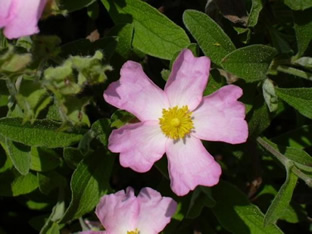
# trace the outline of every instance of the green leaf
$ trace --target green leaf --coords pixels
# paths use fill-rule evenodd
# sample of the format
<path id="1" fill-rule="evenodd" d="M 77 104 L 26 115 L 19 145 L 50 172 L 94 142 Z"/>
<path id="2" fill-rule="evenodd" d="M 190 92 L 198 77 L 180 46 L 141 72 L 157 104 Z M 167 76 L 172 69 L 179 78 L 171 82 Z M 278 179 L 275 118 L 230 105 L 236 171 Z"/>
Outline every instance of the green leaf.
<path id="1" fill-rule="evenodd" d="M 114 127 L 119 128 L 128 123 L 134 120 L 135 118 L 135 116 L 134 116 L 128 112 L 121 110 L 116 110 L 111 117 L 111 127 Z"/>
<path id="2" fill-rule="evenodd" d="M 51 205 L 50 202 L 47 201 L 47 199 L 45 200 L 41 198 L 42 196 L 43 195 L 36 191 L 34 191 L 34 192 L 28 195 L 27 197 L 31 196 L 31 198 L 27 198 L 30 199 L 26 201 L 25 204 L 29 209 L 34 210 L 44 210 L 49 209 L 50 205 Z M 33 194 L 39 195 L 40 198 L 36 198 L 32 199 Z"/>
<path id="3" fill-rule="evenodd" d="M 217 202 L 215 207 L 212 208 L 212 210 L 215 215 L 224 228 L 230 232 L 236 234 L 247 234 L 254 233 L 261 234 L 261 233 L 265 234 L 269 233 L 272 234 L 279 233 L 277 234 L 283 233 L 276 225 L 272 224 L 265 227 L 263 226 L 264 216 L 257 206 L 250 203 L 246 195 L 239 190 L 233 185 L 222 180 L 217 186 L 213 188 L 213 196 Z"/>
<path id="4" fill-rule="evenodd" d="M 84 88 L 88 85 L 94 85 L 102 83 L 106 80 L 106 76 L 105 72 L 112 70 L 112 67 L 108 65 L 103 65 L 104 54 L 100 51 L 96 51 L 93 56 L 71 56 L 61 65 L 57 67 L 50 67 L 44 71 L 44 78 L 43 83 L 46 88 L 54 93 L 55 98 L 55 102 L 58 111 L 63 123 L 69 123 L 75 126 L 80 125 L 91 125 L 88 116 L 85 112 L 85 108 L 89 103 L 91 96 L 83 96 L 78 97 L 77 94 L 83 91 Z"/>
<path id="5" fill-rule="evenodd" d="M 161 72 L 161 76 L 163 80 L 167 81 L 169 77 L 171 72 L 169 72 L 171 71 L 167 69 L 163 69 Z"/>
<path id="6" fill-rule="evenodd" d="M 87 132 L 86 132 L 82 138 L 79 143 L 78 148 L 83 155 L 85 155 L 91 151 L 90 146 L 91 143 L 94 138 L 94 133 L 90 130 Z"/>
<path id="7" fill-rule="evenodd" d="M 264 99 L 271 113 L 277 110 L 278 106 L 278 100 L 277 96 L 275 92 L 275 88 L 273 83 L 272 80 L 268 79 L 265 79 L 262 86 L 263 94 Z"/>
<path id="8" fill-rule="evenodd" d="M 214 207 L 216 203 L 212 196 L 210 188 L 204 187 L 199 187 L 199 188 L 195 190 L 192 194 L 192 195 L 189 206 L 187 212 L 186 217 L 189 218 L 193 219 L 197 217 L 201 214 L 202 209 L 205 207 Z"/>
<path id="9" fill-rule="evenodd" d="M 61 114 L 58 108 L 57 104 L 53 104 L 55 105 L 50 105 L 48 109 L 48 112 L 46 116 L 47 119 L 50 120 L 58 122 L 61 122 L 62 121 Z"/>
<path id="10" fill-rule="evenodd" d="M 51 213 L 48 219 L 45 223 L 45 224 L 40 231 L 40 234 L 57 234 L 61 233 L 59 231 L 62 226 L 58 222 L 63 215 L 64 215 L 65 205 L 64 197 L 64 193 L 63 189 L 59 189 L 58 195 L 58 199 L 56 204 L 53 208 Z"/>
<path id="11" fill-rule="evenodd" d="M 46 90 L 46 89 L 42 88 L 40 83 L 32 81 L 33 80 L 27 80 L 23 79 L 21 83 L 19 89 L 19 91 L 15 97 L 18 103 L 18 104 L 23 111 L 24 113 L 24 121 L 35 120 L 41 111 L 45 109 L 49 104 L 52 100 L 52 99 Z"/>
<path id="12" fill-rule="evenodd" d="M 276 151 L 278 151 L 286 157 L 291 160 L 295 162 L 306 166 L 311 166 L 312 168 L 312 157 L 307 153 L 304 150 L 291 147 L 287 147 L 275 144 L 269 140 L 265 138 L 263 138 L 266 142 L 270 144 Z"/>
<path id="13" fill-rule="evenodd" d="M 139 0 L 102 0 L 102 2 L 111 16 L 115 24 L 122 24 L 133 23 L 134 29 L 134 33 L 132 43 L 133 47 L 149 55 L 170 60 L 176 52 L 178 52 L 189 45 L 190 43 L 189 39 L 183 29 L 174 23 L 164 15 L 159 12 L 159 11 L 143 1 Z"/>
<path id="14" fill-rule="evenodd" d="M 112 122 L 108 119 L 103 118 L 105 119 L 100 119 L 96 121 L 92 124 L 91 128 L 96 138 L 97 139 L 105 146 L 107 146 L 108 142 L 108 136 L 111 131 L 111 126 L 110 128 L 111 123 Z"/>
<path id="15" fill-rule="evenodd" d="M 296 35 L 298 51 L 296 57 L 301 57 L 304 53 L 308 47 L 310 42 L 312 39 L 312 9 L 308 9 L 310 10 L 294 12 L 294 27 Z M 308 0 L 305 1 L 309 1 L 312 6 L 312 1 Z M 291 3 L 294 0 L 290 0 Z"/>
<path id="16" fill-rule="evenodd" d="M 96 121 L 95 121 L 91 127 L 91 128 L 83 137 L 79 143 L 79 144 L 78 148 L 83 155 L 87 154 L 90 150 L 91 146 L 90 145 L 93 139 L 95 138 L 101 142 L 104 146 L 107 146 L 108 137 L 108 133 L 111 131 L 110 124 L 110 120 L 108 119 L 100 119 Z"/>
<path id="17" fill-rule="evenodd" d="M 31 54 L 27 53 L 23 54 L 19 54 L 15 52 L 14 48 L 11 46 L 9 46 L 9 49 L 4 54 L 0 54 L 0 71 L 6 73 L 15 73 L 21 71 L 26 68 L 27 65 L 31 62 L 32 58 Z"/>
<path id="18" fill-rule="evenodd" d="M 298 177 L 288 169 L 287 170 L 287 175 L 286 180 L 278 192 L 267 211 L 265 215 L 264 221 L 264 225 L 267 226 L 276 223 L 276 222 L 279 218 L 283 216 L 286 210 L 289 206 L 290 200 L 291 202 L 292 195 L 298 179 Z"/>
<path id="19" fill-rule="evenodd" d="M 310 172 L 312 172 L 312 157 L 305 151 L 301 149 L 289 147 L 281 146 L 282 145 L 277 145 L 265 138 L 261 138 L 272 147 L 273 147 L 272 150 L 274 150 L 275 154 L 274 153 L 270 151 L 273 155 L 278 154 L 283 155 L 283 157 L 288 158 L 283 160 L 285 165 L 288 165 L 287 159 L 291 160 L 294 165 L 303 171 Z M 265 149 L 269 150 L 268 148 Z"/>
<path id="20" fill-rule="evenodd" d="M 275 137 L 271 139 L 271 140 L 277 144 L 301 149 L 312 146 L 312 125 L 305 125 L 298 128 L 289 131 L 281 135 Z"/>
<path id="21" fill-rule="evenodd" d="M 104 82 L 106 80 L 106 76 L 105 72 L 113 69 L 107 65 L 103 65 L 103 61 L 104 56 L 102 52 L 96 51 L 93 56 L 72 56 L 66 60 L 63 64 L 57 67 L 50 67 L 44 71 L 44 86 L 48 89 L 52 91 L 60 100 L 63 95 L 70 95 L 77 94 L 82 91 L 82 90 L 86 84 L 93 85 Z"/>
<path id="22" fill-rule="evenodd" d="M 4 172 L 0 174 L 0 195 L 3 196 L 17 196 L 30 193 L 31 192 L 38 188 L 38 182 L 36 176 L 31 173 L 28 173 L 28 174 L 24 176 L 17 173 L 15 169 L 11 169 Z"/>
<path id="23" fill-rule="evenodd" d="M 2 49 L 7 48 L 9 43 L 8 44 L 8 39 L 4 36 L 3 31 L 3 29 L 0 33 L 0 49 Z"/>
<path id="24" fill-rule="evenodd" d="M 80 98 L 73 96 L 65 96 L 62 101 L 64 102 L 60 105 L 60 107 L 66 115 L 65 119 L 70 122 L 74 125 L 90 125 L 90 121 L 88 116 L 85 111 L 86 106 L 88 105 L 90 101 L 90 97 L 86 97 Z"/>
<path id="25" fill-rule="evenodd" d="M 0 80 L 0 107 L 4 106 L 8 106 L 7 105 L 9 101 L 9 94 L 8 90 L 6 86 L 6 82 L 4 80 Z"/>
<path id="26" fill-rule="evenodd" d="M 47 195 L 52 191 L 57 188 L 62 189 L 66 187 L 67 186 L 67 182 L 65 178 L 60 174 L 55 171 L 51 171 L 51 172 L 42 173 L 38 173 L 37 176 L 38 181 L 39 185 L 39 189 L 42 193 Z"/>
<path id="27" fill-rule="evenodd" d="M 79 149 L 70 147 L 65 147 L 63 151 L 63 156 L 66 163 L 70 168 L 75 169 L 84 157 Z"/>
<path id="28" fill-rule="evenodd" d="M 45 233 L 46 234 L 58 234 L 62 233 L 60 231 L 61 228 L 60 228 L 58 223 L 52 222 L 50 226 L 46 229 L 45 228 L 44 232 L 40 232 L 41 234 Z"/>
<path id="29" fill-rule="evenodd" d="M 297 223 L 301 221 L 305 220 L 306 214 L 305 208 L 298 204 L 292 201 L 290 205 L 285 207 L 283 214 L 279 219 L 291 223 Z M 257 195 L 254 199 L 258 202 L 256 203 L 261 205 L 267 207 L 271 204 L 272 200 L 277 194 L 278 191 L 271 185 L 268 184 L 263 186 L 263 188 Z"/>
<path id="30" fill-rule="evenodd" d="M 113 35 L 117 36 L 117 44 L 115 52 L 125 59 L 128 59 L 132 49 L 132 39 L 134 32 L 134 24 L 132 23 L 130 24 L 125 24 L 117 25 L 110 30 L 109 35 Z"/>
<path id="31" fill-rule="evenodd" d="M 297 65 L 299 65 L 308 69 L 312 69 L 312 57 L 302 57 L 298 59 L 293 62 Z"/>
<path id="32" fill-rule="evenodd" d="M 94 0 L 74 0 L 76 1 L 68 0 L 62 0 L 62 8 L 63 8 L 69 11 L 70 12 L 75 11 L 81 9 L 90 5 L 94 2 L 96 1 Z"/>
<path id="33" fill-rule="evenodd" d="M 7 153 L 11 160 L 14 166 L 20 174 L 25 175 L 27 175 L 29 171 L 31 163 L 30 148 L 30 147 L 14 142 L 8 139 L 6 139 L 5 144 L 6 142 Z"/>
<path id="34" fill-rule="evenodd" d="M 290 89 L 284 88 L 276 88 L 276 91 L 279 98 L 280 98 L 294 108 L 300 113 L 306 117 L 312 119 L 312 107 L 311 109 L 312 103 L 312 88 L 288 88 Z"/>
<path id="35" fill-rule="evenodd" d="M 224 78 L 221 76 L 219 71 L 215 69 L 214 69 L 210 71 L 208 82 L 208 86 L 207 84 L 205 91 L 204 89 L 204 96 L 210 95 L 211 94 L 216 91 L 220 88 L 226 83 Z"/>
<path id="36" fill-rule="evenodd" d="M 222 57 L 223 59 L 226 55 L 235 50 L 235 47 L 231 40 L 225 33 L 218 24 L 214 21 L 207 15 L 201 12 L 193 10 L 186 10 L 183 15 L 183 21 L 187 28 L 195 39 L 206 56 L 208 56 L 215 64 L 221 65 Z"/>
<path id="37" fill-rule="evenodd" d="M 312 3 L 311 0 L 284 0 L 284 4 L 286 5 L 293 10 L 298 11 L 300 10 L 301 11 L 306 9 L 312 7 Z"/>
<path id="38" fill-rule="evenodd" d="M 252 0 L 252 5 L 250 13 L 249 13 L 247 25 L 249 27 L 253 27 L 257 24 L 259 16 L 260 13 L 263 8 L 263 0 Z"/>
<path id="39" fill-rule="evenodd" d="M 106 79 L 105 71 L 108 71 L 112 69 L 110 66 L 105 66 L 101 65 L 103 64 L 102 60 L 104 59 L 104 54 L 100 51 L 96 51 L 92 57 L 88 56 L 84 57 L 80 56 L 72 56 L 68 59 L 72 62 L 72 68 L 78 71 L 79 72 L 78 77 L 78 85 L 82 85 L 86 83 L 90 84 L 88 85 L 93 85 L 104 82 Z"/>
<path id="40" fill-rule="evenodd" d="M 307 79 L 308 80 L 312 80 L 312 73 L 299 69 L 293 67 L 280 65 L 277 67 L 277 71 L 278 71 L 288 74 L 300 77 L 301 78 Z"/>
<path id="41" fill-rule="evenodd" d="M 275 28 L 271 26 L 268 26 L 268 31 L 269 31 L 272 42 L 272 46 L 276 48 L 278 50 L 280 54 L 291 55 L 294 53 L 294 52 L 291 47 L 287 40 L 287 38 L 279 31 Z"/>
<path id="42" fill-rule="evenodd" d="M 52 148 L 68 146 L 73 144 L 77 142 L 81 139 L 82 135 L 81 133 L 69 132 L 62 132 L 58 130 L 60 126 L 58 123 L 52 121 L 46 120 L 37 120 L 32 124 L 28 123 L 22 124 L 22 119 L 18 118 L 0 118 L 0 135 L 1 135 L 11 140 L 27 145 L 32 146 Z"/>
<path id="43" fill-rule="evenodd" d="M 240 48 L 232 52 L 226 56 L 222 60 L 222 65 L 224 69 L 231 73 L 247 81 L 247 82 L 251 82 L 265 79 L 270 64 L 272 60 L 277 53 L 276 49 L 268 46 L 262 45 L 252 45 Z"/>
<path id="44" fill-rule="evenodd" d="M 61 162 L 60 158 L 59 158 L 57 153 L 50 149 L 44 148 L 31 147 L 31 168 L 32 170 L 40 172 L 52 170 L 59 166 Z"/>
<path id="45" fill-rule="evenodd" d="M 61 66 L 55 67 L 51 67 L 47 68 L 44 72 L 44 79 L 43 83 L 45 87 L 55 93 L 59 93 L 63 95 L 71 95 L 76 94 L 80 92 L 82 88 L 76 83 L 76 78 L 73 74 L 72 67 L 72 63 L 68 58 Z"/>
<path id="46" fill-rule="evenodd" d="M 94 153 L 89 155 L 81 162 L 79 164 L 77 168 L 74 172 L 72 176 L 71 182 L 71 186 L 72 196 L 70 204 L 65 213 L 61 221 L 62 223 L 66 222 L 70 220 L 76 219 L 89 212 L 95 207 L 102 195 L 106 194 L 110 189 L 109 181 L 113 163 L 114 159 L 113 155 L 107 154 L 103 154 L 103 150 L 99 150 Z"/>
<path id="47" fill-rule="evenodd" d="M 12 192 L 13 196 L 18 196 L 20 195 L 29 193 L 33 191 L 37 188 L 38 188 L 38 184 L 36 176 L 30 173 L 28 173 L 28 174 L 24 176 L 20 176 L 14 179 L 14 180 L 11 185 Z"/>
<path id="48" fill-rule="evenodd" d="M 247 116 L 249 120 L 248 119 L 249 131 L 249 138 L 253 138 L 256 137 L 266 129 L 270 124 L 270 117 L 268 109 L 264 102 L 262 98 L 257 98 L 254 103 L 254 105 L 252 109 Z"/>
<path id="49" fill-rule="evenodd" d="M 13 164 L 9 157 L 0 157 L 0 176 L 1 178 L 1 173 L 5 172 L 12 169 L 13 168 Z M 5 143 L 5 139 L 0 135 L 0 143 L 2 147 L 0 147 L 0 153 L 1 155 L 5 155 L 6 154 L 5 150 L 7 150 L 6 147 Z"/>

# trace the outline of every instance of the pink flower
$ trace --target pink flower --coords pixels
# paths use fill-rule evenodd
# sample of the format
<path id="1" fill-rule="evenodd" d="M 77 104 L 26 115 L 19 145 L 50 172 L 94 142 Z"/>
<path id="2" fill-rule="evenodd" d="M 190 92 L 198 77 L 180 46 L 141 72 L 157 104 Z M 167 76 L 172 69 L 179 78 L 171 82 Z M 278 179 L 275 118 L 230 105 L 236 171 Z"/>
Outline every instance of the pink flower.
<path id="1" fill-rule="evenodd" d="M 17 38 L 34 34 L 39 32 L 37 25 L 37 23 L 40 18 L 47 0 L 0 0 L 0 28 L 4 28 L 4 35 L 10 39 Z"/>
<path id="2" fill-rule="evenodd" d="M 114 194 L 106 195 L 102 197 L 100 202 L 97 206 L 96 210 L 96 214 L 103 225 L 106 231 L 99 232 L 93 231 L 86 231 L 81 233 L 86 234 L 97 234 L 101 233 L 110 234 L 155 234 L 161 232 L 170 221 L 176 210 L 177 204 L 174 200 L 168 197 L 162 197 L 160 193 L 150 188 L 143 188 L 140 192 L 137 197 L 135 196 L 132 188 L 128 187 L 126 191 L 120 191 Z"/>
<path id="3" fill-rule="evenodd" d="M 221 173 L 221 169 L 219 165 L 201 143 L 200 139 L 211 141 L 221 141 L 236 144 L 245 142 L 248 136 L 248 127 L 245 119 L 245 106 L 237 100 L 242 94 L 242 90 L 238 86 L 232 85 L 224 86 L 211 95 L 203 97 L 203 92 L 207 84 L 210 67 L 210 59 L 206 57 L 195 58 L 190 50 L 184 49 L 179 55 L 174 64 L 169 78 L 163 91 L 150 80 L 144 73 L 140 64 L 132 61 L 125 62 L 121 70 L 121 77 L 119 81 L 111 83 L 104 93 L 104 99 L 110 104 L 134 114 L 141 122 L 127 125 L 113 131 L 109 138 L 109 149 L 113 152 L 120 152 L 120 164 L 125 167 L 129 167 L 138 172 L 148 172 L 153 164 L 166 153 L 169 163 L 168 167 L 172 190 L 178 195 L 183 196 L 198 185 L 212 186 L 218 183 Z"/>

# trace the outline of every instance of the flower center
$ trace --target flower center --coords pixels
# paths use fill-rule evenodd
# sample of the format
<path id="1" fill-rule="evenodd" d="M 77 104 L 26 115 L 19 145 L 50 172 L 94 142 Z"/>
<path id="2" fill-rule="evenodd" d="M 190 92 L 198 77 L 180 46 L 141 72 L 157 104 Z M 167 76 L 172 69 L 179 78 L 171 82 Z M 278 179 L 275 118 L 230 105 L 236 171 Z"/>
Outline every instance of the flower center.
<path id="1" fill-rule="evenodd" d="M 166 136 L 175 140 L 182 138 L 189 133 L 190 133 L 194 126 L 192 120 L 191 113 L 186 105 L 180 108 L 176 105 L 175 107 L 167 109 L 163 109 L 162 112 L 162 116 L 163 117 L 159 118 L 160 127 L 163 132 Z"/>
<path id="2" fill-rule="evenodd" d="M 127 231 L 127 234 L 140 234 L 140 232 L 137 228 L 133 231 Z"/>

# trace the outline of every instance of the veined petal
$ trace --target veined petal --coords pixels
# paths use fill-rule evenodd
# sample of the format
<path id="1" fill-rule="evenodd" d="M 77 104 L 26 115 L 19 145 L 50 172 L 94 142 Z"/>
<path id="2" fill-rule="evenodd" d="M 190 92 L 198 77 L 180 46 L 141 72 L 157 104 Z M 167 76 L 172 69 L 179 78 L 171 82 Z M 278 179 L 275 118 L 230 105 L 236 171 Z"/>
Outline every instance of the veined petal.
<path id="1" fill-rule="evenodd" d="M 208 96 L 204 97 L 202 102 L 196 110 L 192 113 L 194 126 L 194 133 L 191 133 L 198 138 L 210 141 L 221 141 L 233 144 L 244 143 L 248 137 L 248 126 L 246 121 L 244 120 L 245 116 L 245 108 L 244 104 L 236 100 L 242 95 L 242 90 L 240 87 L 233 85 L 227 85 Z"/>
<path id="2" fill-rule="evenodd" d="M 172 190 L 179 196 L 185 196 L 189 191 L 194 190 L 197 185 L 212 186 L 216 185 L 219 181 L 219 178 L 221 174 L 221 167 L 207 151 L 202 144 L 200 140 L 192 136 L 190 136 L 178 141 L 168 141 L 166 151 L 168 159 L 168 167 Z"/>
<path id="3" fill-rule="evenodd" d="M 41 16 L 45 6 L 47 0 L 29 0 L 25 1 L 19 0 L 11 0 L 9 19 L 10 19 L 5 26 L 4 33 L 7 38 L 11 39 L 34 34 L 39 32 L 37 24 Z"/>
<path id="4" fill-rule="evenodd" d="M 132 188 L 128 187 L 126 191 L 122 190 L 116 193 L 103 196 L 100 201 L 96 208 L 96 214 L 106 230 L 106 233 L 116 234 L 119 233 L 127 233 L 127 231 L 135 230 L 137 223 L 139 215 L 139 204 Z"/>
<path id="5" fill-rule="evenodd" d="M 159 126 L 158 121 L 147 121 L 145 122 L 141 122 L 139 123 L 126 125 L 118 129 L 115 130 L 114 129 L 109 138 L 109 149 L 113 152 L 120 153 L 120 164 L 124 167 L 129 167 L 134 170 L 138 172 L 148 172 L 155 162 L 160 159 L 165 152 L 165 145 L 167 139 L 161 131 Z"/>
<path id="6" fill-rule="evenodd" d="M 120 71 L 121 77 L 118 81 L 111 83 L 108 87 L 104 92 L 104 97 L 105 101 L 114 106 L 132 113 L 139 119 L 142 121 L 147 120 L 157 120 L 161 117 L 163 108 L 168 108 L 169 104 L 166 96 L 164 92 L 149 79 L 144 72 L 140 64 L 132 61 L 127 61 L 123 66 Z"/>
<path id="7" fill-rule="evenodd" d="M 138 228 L 142 234 L 157 234 L 161 232 L 170 221 L 175 212 L 177 207 L 177 203 L 171 198 L 167 197 L 162 197 L 160 193 L 150 188 L 143 188 L 140 192 L 137 198 L 139 202 L 140 206 L 140 212 L 138 220 Z"/>
<path id="8" fill-rule="evenodd" d="M 177 106 L 181 107 L 187 105 L 190 111 L 194 110 L 198 106 L 202 99 L 203 92 L 207 84 L 209 74 L 210 66 L 210 59 L 207 57 L 194 57 L 191 51 L 185 48 L 179 55 L 173 65 L 172 71 L 168 80 L 165 87 L 165 91 L 169 100 L 170 106 Z"/>

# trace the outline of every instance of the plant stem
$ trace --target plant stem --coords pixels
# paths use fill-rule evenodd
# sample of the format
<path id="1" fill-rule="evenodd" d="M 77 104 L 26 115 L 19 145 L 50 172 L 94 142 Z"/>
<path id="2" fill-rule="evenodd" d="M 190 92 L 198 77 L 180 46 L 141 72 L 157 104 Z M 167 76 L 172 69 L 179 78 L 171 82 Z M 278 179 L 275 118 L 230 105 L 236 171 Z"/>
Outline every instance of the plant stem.
<path id="1" fill-rule="evenodd" d="M 278 159 L 286 168 L 290 168 L 295 175 L 296 175 L 300 178 L 310 187 L 312 187 L 312 178 L 308 175 L 307 175 L 300 170 L 294 166 L 290 166 L 294 164 L 293 163 L 292 160 L 290 160 L 278 151 L 275 149 L 268 143 L 263 139 L 260 137 L 258 137 L 257 140 L 258 143 L 264 148 Z"/>

